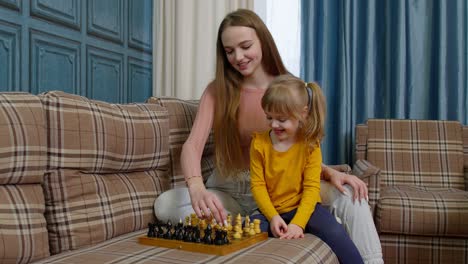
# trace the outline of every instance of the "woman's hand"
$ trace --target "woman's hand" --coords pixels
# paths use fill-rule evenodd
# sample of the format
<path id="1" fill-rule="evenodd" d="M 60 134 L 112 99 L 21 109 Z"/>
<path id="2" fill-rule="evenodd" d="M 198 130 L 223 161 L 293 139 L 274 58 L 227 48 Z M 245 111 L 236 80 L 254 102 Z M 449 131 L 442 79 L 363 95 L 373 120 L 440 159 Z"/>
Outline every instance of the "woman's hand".
<path id="1" fill-rule="evenodd" d="M 202 219 L 210 218 L 210 216 L 213 216 L 217 222 L 222 225 L 226 223 L 227 216 L 226 212 L 222 204 L 217 196 L 213 193 L 207 191 L 202 181 L 198 182 L 192 183 L 188 187 L 191 200 L 192 206 L 198 218 Z"/>
<path id="2" fill-rule="evenodd" d="M 345 184 L 349 184 L 354 190 L 353 201 L 357 199 L 361 200 L 362 199 L 366 199 L 368 202 L 368 190 L 366 184 L 360 179 L 357 176 L 344 173 L 336 170 L 329 167 L 325 167 L 323 172 L 324 174 L 324 179 L 328 180 L 331 184 L 335 186 L 338 190 L 344 194 L 346 194 L 346 191 L 344 187 Z"/>
<path id="3" fill-rule="evenodd" d="M 288 227 L 280 215 L 276 215 L 271 219 L 270 223 L 270 227 L 271 231 L 275 238 L 276 237 L 280 237 L 284 235 L 288 231 Z"/>
<path id="4" fill-rule="evenodd" d="M 299 226 L 295 224 L 289 224 L 287 228 L 287 232 L 280 236 L 280 239 L 292 239 L 303 238 L 304 236 L 303 229 Z"/>

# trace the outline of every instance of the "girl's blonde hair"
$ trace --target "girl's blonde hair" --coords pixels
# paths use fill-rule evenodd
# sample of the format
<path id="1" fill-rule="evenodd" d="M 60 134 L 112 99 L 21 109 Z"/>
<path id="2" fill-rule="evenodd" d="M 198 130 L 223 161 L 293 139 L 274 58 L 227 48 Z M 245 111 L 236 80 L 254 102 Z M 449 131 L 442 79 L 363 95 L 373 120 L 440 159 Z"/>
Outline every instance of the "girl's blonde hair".
<path id="1" fill-rule="evenodd" d="M 228 61 L 221 37 L 226 28 L 233 26 L 240 26 L 249 27 L 255 30 L 260 42 L 262 53 L 262 66 L 268 74 L 275 76 L 288 73 L 287 72 L 271 34 L 259 16 L 247 9 L 239 9 L 228 14 L 221 23 L 218 30 L 217 41 L 216 68 L 214 84 L 216 88 L 216 92 L 215 113 L 213 126 L 214 131 L 216 165 L 222 175 L 230 175 L 235 176 L 244 166 L 244 159 L 240 144 L 240 138 L 238 126 L 238 112 L 240 97 L 240 89 L 243 81 L 243 77 Z"/>
<path id="2" fill-rule="evenodd" d="M 306 83 L 297 77 L 289 75 L 282 75 L 277 77 L 271 82 L 262 99 L 262 108 L 267 112 L 282 114 L 298 119 L 300 124 L 298 129 L 299 137 L 307 142 L 312 149 L 319 144 L 324 135 L 324 130 L 326 110 L 326 102 L 323 94 L 318 84 L 314 83 Z"/>

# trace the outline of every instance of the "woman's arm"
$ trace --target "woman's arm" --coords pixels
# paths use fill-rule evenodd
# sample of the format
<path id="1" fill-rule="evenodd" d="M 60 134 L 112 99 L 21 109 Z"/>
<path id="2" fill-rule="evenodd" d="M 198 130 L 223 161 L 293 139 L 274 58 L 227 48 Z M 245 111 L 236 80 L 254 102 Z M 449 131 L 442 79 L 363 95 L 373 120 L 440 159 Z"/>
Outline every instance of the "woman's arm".
<path id="1" fill-rule="evenodd" d="M 204 148 L 212 128 L 215 108 L 215 103 L 214 88 L 213 84 L 209 84 L 201 97 L 196 117 L 193 124 L 190 134 L 183 146 L 181 154 L 181 167 L 188 187 L 193 209 L 199 218 L 212 214 L 219 223 L 223 223 L 226 218 L 226 213 L 222 204 L 216 195 L 207 191 L 204 184 L 201 172 L 201 160 Z"/>
<path id="2" fill-rule="evenodd" d="M 366 199 L 368 202 L 368 190 L 366 184 L 362 180 L 355 176 L 341 172 L 329 167 L 322 163 L 322 172 L 321 177 L 323 180 L 328 181 L 333 185 L 341 192 L 344 194 L 346 194 L 345 188 L 343 186 L 348 183 L 354 190 L 353 200 L 359 199 L 357 200 Z"/>

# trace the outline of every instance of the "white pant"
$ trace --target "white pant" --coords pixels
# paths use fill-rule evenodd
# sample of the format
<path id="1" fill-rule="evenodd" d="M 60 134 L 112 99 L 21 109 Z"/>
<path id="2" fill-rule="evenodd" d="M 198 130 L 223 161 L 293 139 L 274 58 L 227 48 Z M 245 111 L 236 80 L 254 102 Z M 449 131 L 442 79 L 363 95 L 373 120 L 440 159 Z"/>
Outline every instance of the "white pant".
<path id="1" fill-rule="evenodd" d="M 363 259 L 366 264 L 383 263 L 382 253 L 380 241 L 375 226 L 369 205 L 365 200 L 353 202 L 352 197 L 353 193 L 353 189 L 347 185 L 345 186 L 347 194 L 343 194 L 336 188 L 328 182 L 321 181 L 321 189 L 320 193 L 323 205 L 328 208 L 333 215 L 341 220 L 341 222 L 358 249 Z"/>
<path id="2" fill-rule="evenodd" d="M 328 208 L 333 215 L 340 220 L 343 225 L 358 249 L 363 259 L 366 264 L 383 263 L 381 246 L 368 203 L 364 200 L 360 202 L 358 201 L 352 202 L 353 189 L 346 185 L 347 195 L 343 194 L 328 182 L 321 181 L 321 189 L 320 193 L 323 205 Z M 156 199 L 155 206 L 155 213 L 157 218 L 164 221 L 171 215 L 178 219 L 182 215 L 188 215 L 187 209 L 187 205 L 190 206 L 189 211 L 193 212 L 191 205 L 189 193 L 187 188 L 179 188 L 170 190 L 161 195 Z M 235 215 L 240 207 L 236 202 L 229 194 L 217 191 L 214 191 L 223 203 L 225 209 Z"/>

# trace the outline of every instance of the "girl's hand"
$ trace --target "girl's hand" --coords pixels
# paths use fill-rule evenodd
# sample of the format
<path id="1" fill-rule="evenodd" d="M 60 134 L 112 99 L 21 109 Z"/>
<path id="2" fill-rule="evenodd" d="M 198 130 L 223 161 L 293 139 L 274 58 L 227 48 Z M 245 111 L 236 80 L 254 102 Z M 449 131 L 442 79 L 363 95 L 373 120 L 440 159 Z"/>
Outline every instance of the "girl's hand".
<path id="1" fill-rule="evenodd" d="M 285 234 L 288 230 L 288 227 L 280 215 L 277 215 L 273 217 L 270 222 L 270 228 L 274 237 L 280 237 Z"/>
<path id="2" fill-rule="evenodd" d="M 220 225 L 223 225 L 227 218 L 227 214 L 222 204 L 217 196 L 213 193 L 207 191 L 202 181 L 200 183 L 196 183 L 190 184 L 188 188 L 191 200 L 192 206 L 198 218 L 203 219 L 211 218 L 211 214 Z"/>
<path id="3" fill-rule="evenodd" d="M 344 194 L 346 194 L 344 186 L 345 184 L 349 184 L 353 188 L 354 192 L 353 197 L 353 201 L 358 200 L 364 199 L 368 200 L 368 190 L 366 184 L 360 179 L 356 176 L 344 173 L 328 167 L 324 172 L 325 176 L 324 178 L 329 180 L 331 184 L 335 186 L 338 190 Z"/>
<path id="4" fill-rule="evenodd" d="M 287 230 L 288 231 L 281 236 L 280 235 L 280 239 L 292 239 L 303 238 L 304 236 L 303 229 L 299 226 L 295 224 L 289 224 Z"/>

